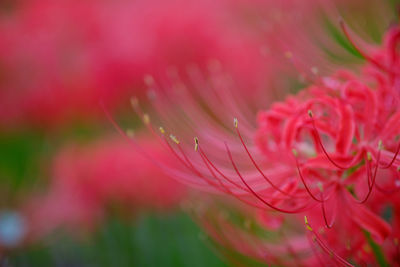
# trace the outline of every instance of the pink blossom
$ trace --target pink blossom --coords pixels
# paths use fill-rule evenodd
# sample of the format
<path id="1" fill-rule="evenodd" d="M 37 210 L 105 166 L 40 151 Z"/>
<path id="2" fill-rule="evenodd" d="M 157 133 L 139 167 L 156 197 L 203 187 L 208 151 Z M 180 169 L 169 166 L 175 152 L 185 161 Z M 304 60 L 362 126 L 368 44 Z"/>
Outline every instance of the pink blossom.
<path id="1" fill-rule="evenodd" d="M 165 72 L 171 65 L 183 69 L 194 63 L 202 67 L 216 59 L 232 67 L 231 72 L 242 84 L 255 86 L 257 80 L 266 79 L 266 74 L 269 67 L 260 52 L 266 40 L 253 33 L 235 8 L 236 1 L 184 1 L 178 0 L 162 1 L 158 0 L 144 1 L 38 1 L 20 2 L 12 11 L 0 17 L 0 29 L 2 36 L 0 56 L 2 77 L 0 81 L 0 96 L 2 109 L 0 119 L 4 127 L 24 123 L 42 126 L 58 125 L 65 121 L 97 117 L 99 113 L 98 101 L 102 100 L 111 108 L 121 105 L 121 101 L 134 93 L 139 96 L 144 94 L 142 78 L 145 73 L 152 73 L 159 78 L 165 76 Z"/>
<path id="2" fill-rule="evenodd" d="M 181 118 L 175 110 L 167 110 L 165 100 L 155 99 L 152 103 L 160 115 L 153 120 L 141 108 L 137 102 L 133 100 L 133 107 L 153 134 L 157 135 L 154 128 L 161 124 L 161 142 L 178 160 L 182 168 L 178 170 L 160 164 L 165 170 L 184 182 L 206 190 L 228 194 L 249 205 L 264 210 L 273 210 L 281 213 L 306 215 L 304 231 L 308 232 L 310 249 L 318 260 L 325 264 L 329 261 L 341 266 L 353 266 L 350 260 L 361 264 L 374 262 L 372 243 L 388 248 L 384 253 L 388 262 L 396 262 L 399 252 L 393 253 L 398 245 L 392 234 L 396 221 L 390 224 L 382 218 L 376 204 L 378 194 L 392 195 L 398 192 L 400 163 L 397 158 L 400 148 L 398 137 L 400 131 L 398 105 L 399 101 L 397 61 L 398 28 L 391 29 L 386 36 L 383 48 L 372 54 L 360 48 L 342 22 L 343 32 L 354 46 L 366 59 L 365 74 L 357 75 L 345 70 L 339 70 L 333 75 L 315 78 L 312 85 L 282 102 L 276 102 L 267 110 L 258 112 L 257 126 L 249 119 L 252 113 L 244 101 L 243 92 L 229 91 L 231 85 L 221 70 L 210 70 L 207 92 L 194 88 L 197 103 L 206 103 L 207 107 L 197 106 L 181 82 L 177 76 L 171 77 L 169 83 L 172 87 L 180 83 L 180 89 L 169 95 L 171 103 L 188 103 L 183 109 L 186 115 Z M 228 233 L 225 237 L 236 236 L 231 240 L 223 240 L 216 234 L 212 234 L 221 243 L 231 244 L 240 253 L 259 258 L 249 246 L 254 242 Z M 147 86 L 156 90 L 160 85 L 152 79 Z M 223 231 L 229 231 L 229 224 L 223 224 Z M 190 136 L 196 136 L 193 143 Z M 355 236 L 349 240 L 350 233 Z M 234 116 L 232 127 L 230 120 Z"/>
<path id="3" fill-rule="evenodd" d="M 176 207 L 185 196 L 185 187 L 168 177 L 151 163 L 134 151 L 122 141 L 115 138 L 108 138 L 83 147 L 75 145 L 66 148 L 57 155 L 53 165 L 52 179 L 47 193 L 37 198 L 29 207 L 33 233 L 40 236 L 60 226 L 75 227 L 90 229 L 99 222 L 109 207 L 117 207 L 117 209 L 126 210 L 129 217 L 143 210 L 167 210 Z M 141 143 L 154 154 L 158 160 L 169 161 L 168 155 L 162 153 L 158 145 L 152 143 L 149 139 L 141 138 Z"/>

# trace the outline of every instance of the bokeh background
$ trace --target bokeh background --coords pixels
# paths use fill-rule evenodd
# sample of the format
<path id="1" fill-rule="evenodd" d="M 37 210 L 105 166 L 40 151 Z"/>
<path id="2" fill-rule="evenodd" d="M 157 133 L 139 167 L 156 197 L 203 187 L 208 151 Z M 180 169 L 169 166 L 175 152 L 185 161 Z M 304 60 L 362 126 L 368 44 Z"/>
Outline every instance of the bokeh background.
<path id="1" fill-rule="evenodd" d="M 357 65 L 361 58 L 338 30 L 336 18 L 332 19 L 329 12 L 331 5 L 320 5 L 320 1 L 267 1 L 221 0 L 217 1 L 173 0 L 86 0 L 34 0 L 24 1 L 2 0 L 0 6 L 0 266 L 229 266 L 228 262 L 216 252 L 215 245 L 185 211 L 185 203 L 199 193 L 168 177 L 131 147 L 116 131 L 104 113 L 102 106 L 113 115 L 122 127 L 131 129 L 135 139 L 158 160 L 169 161 L 171 157 L 144 130 L 130 106 L 130 99 L 133 95 L 145 103 L 154 96 L 147 88 L 148 79 L 162 80 L 175 70 L 183 72 L 195 69 L 206 73 L 222 66 L 234 81 L 236 90 L 246 90 L 246 96 L 256 104 L 250 108 L 265 107 L 275 99 L 281 99 L 286 93 L 295 91 L 308 83 L 303 79 L 298 79 L 299 70 L 285 61 L 285 49 L 312 56 L 317 49 L 306 45 L 311 39 L 324 53 L 316 57 L 308 57 L 307 66 L 320 65 L 330 59 L 319 71 L 327 71 L 339 63 Z M 384 28 L 395 15 L 396 1 L 385 1 L 385 5 L 380 5 L 380 1 L 371 1 L 360 9 L 360 1 L 337 1 L 330 3 L 339 10 L 349 24 L 358 28 L 363 38 L 378 43 Z M 321 31 L 328 37 L 320 38 Z M 369 20 L 373 16 L 380 20 Z"/>

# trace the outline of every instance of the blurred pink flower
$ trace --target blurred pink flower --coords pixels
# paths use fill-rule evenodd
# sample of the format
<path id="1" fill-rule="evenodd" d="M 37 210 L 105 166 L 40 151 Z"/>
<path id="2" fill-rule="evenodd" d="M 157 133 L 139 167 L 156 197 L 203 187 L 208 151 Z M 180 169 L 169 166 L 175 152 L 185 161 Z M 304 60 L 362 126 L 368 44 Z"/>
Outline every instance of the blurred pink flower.
<path id="1" fill-rule="evenodd" d="M 134 151 L 122 141 L 115 138 L 110 138 L 83 147 L 77 145 L 68 147 L 57 156 L 53 166 L 52 179 L 47 193 L 43 196 L 38 196 L 28 208 L 32 222 L 31 233 L 39 236 L 61 226 L 90 228 L 100 221 L 109 206 L 126 211 L 128 216 L 132 216 L 143 210 L 166 210 L 176 207 L 185 196 L 186 191 L 184 186 L 168 177 L 150 162 Z M 158 145 L 145 138 L 140 138 L 142 144 L 153 153 L 158 160 L 170 162 L 169 155 L 161 152 Z"/>
<path id="2" fill-rule="evenodd" d="M 266 39 L 258 37 L 250 30 L 234 11 L 234 1 L 184 1 L 178 0 L 162 1 L 158 0 L 144 1 L 46 1 L 21 1 L 14 9 L 0 16 L 0 30 L 2 37 L 0 44 L 0 67 L 2 75 L 0 81 L 0 103 L 3 108 L 0 113 L 0 120 L 4 127 L 26 123 L 41 126 L 57 125 L 72 119 L 92 118 L 99 114 L 98 101 L 102 100 L 111 108 L 119 106 L 122 99 L 133 94 L 140 95 L 144 93 L 142 80 L 145 73 L 152 73 L 158 77 L 165 77 L 165 71 L 171 66 L 183 69 L 193 63 L 201 67 L 208 65 L 210 61 L 218 60 L 231 67 L 231 73 L 249 87 L 255 85 L 257 80 L 264 80 L 270 63 L 266 62 L 260 54 Z"/>

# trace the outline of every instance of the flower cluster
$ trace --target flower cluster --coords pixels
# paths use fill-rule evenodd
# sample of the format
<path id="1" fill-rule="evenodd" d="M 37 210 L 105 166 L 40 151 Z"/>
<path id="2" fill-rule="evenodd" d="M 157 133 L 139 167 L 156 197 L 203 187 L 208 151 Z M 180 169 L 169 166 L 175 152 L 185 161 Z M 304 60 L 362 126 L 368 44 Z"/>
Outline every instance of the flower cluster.
<path id="1" fill-rule="evenodd" d="M 397 210 L 398 203 L 396 195 L 400 188 L 400 162 L 398 158 L 400 147 L 399 76 L 399 57 L 397 48 L 400 40 L 400 27 L 392 27 L 385 36 L 383 47 L 368 51 L 354 41 L 345 24 L 341 22 L 342 30 L 356 50 L 367 62 L 361 74 L 355 74 L 343 68 L 328 76 L 313 79 L 312 85 L 281 102 L 275 102 L 269 109 L 258 112 L 257 125 L 252 124 L 250 117 L 252 113 L 240 99 L 240 93 L 228 89 L 231 85 L 220 70 L 211 69 L 210 79 L 203 79 L 203 93 L 195 88 L 188 94 L 184 89 L 188 86 L 176 75 L 172 75 L 170 83 L 172 103 L 180 102 L 189 104 L 184 109 L 186 117 L 178 120 L 170 120 L 179 116 L 170 112 L 160 114 L 161 124 L 194 135 L 194 150 L 187 148 L 188 136 L 184 134 L 182 141 L 172 133 L 168 136 L 164 127 L 160 127 L 162 144 L 181 162 L 182 168 L 178 170 L 162 165 L 165 170 L 181 180 L 201 188 L 230 195 L 249 205 L 268 212 L 287 214 L 287 220 L 305 220 L 304 235 L 309 237 L 306 247 L 313 253 L 306 253 L 301 245 L 294 248 L 290 245 L 299 235 L 282 237 L 280 242 L 286 243 L 286 251 L 278 261 L 275 253 L 270 253 L 271 257 L 266 257 L 271 246 L 263 247 L 265 251 L 259 255 L 260 247 L 241 245 L 238 240 L 223 240 L 213 227 L 208 227 L 210 233 L 222 243 L 228 243 L 240 253 L 278 264 L 292 265 L 334 263 L 338 265 L 351 266 L 376 262 L 380 264 L 395 263 L 399 258 L 398 237 L 399 227 L 397 214 L 387 214 Z M 152 132 L 156 134 L 149 115 L 143 112 L 137 102 L 133 100 L 133 107 Z M 158 111 L 165 110 L 165 100 L 157 100 L 153 103 Z M 147 78 L 149 89 L 156 90 L 158 86 L 153 79 Z M 224 220 L 218 220 L 223 232 L 236 229 L 225 226 Z M 233 114 L 237 115 L 233 122 L 233 134 L 227 120 Z M 285 254 L 290 252 L 292 256 L 288 263 L 283 260 Z M 243 236 L 238 231 L 236 237 Z"/>
<path id="2" fill-rule="evenodd" d="M 249 28 L 239 18 L 236 1 L 183 1 L 179 0 L 159 1 L 90 1 L 84 3 L 80 1 L 39 1 L 17 2 L 10 11 L 0 12 L 0 30 L 2 34 L 0 57 L 0 103 L 3 108 L 0 112 L 0 124 L 2 128 L 24 125 L 32 125 L 40 127 L 58 126 L 74 119 L 89 120 L 103 118 L 102 113 L 98 106 L 99 99 L 106 102 L 110 109 L 120 107 L 124 99 L 133 93 L 143 95 L 142 76 L 150 71 L 159 77 L 171 65 L 182 67 L 192 63 L 206 65 L 211 59 L 217 59 L 232 67 L 232 72 L 247 84 L 258 79 L 264 79 L 267 65 L 259 56 L 263 40 L 250 32 Z"/>

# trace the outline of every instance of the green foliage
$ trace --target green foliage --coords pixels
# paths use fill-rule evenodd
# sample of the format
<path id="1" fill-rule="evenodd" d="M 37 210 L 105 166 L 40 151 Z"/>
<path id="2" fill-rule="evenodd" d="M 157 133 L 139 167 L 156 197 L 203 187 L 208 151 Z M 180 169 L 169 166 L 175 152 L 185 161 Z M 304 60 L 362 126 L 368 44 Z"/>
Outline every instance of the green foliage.
<path id="1" fill-rule="evenodd" d="M 88 239 L 78 241 L 64 235 L 46 242 L 46 244 L 32 246 L 14 253 L 8 260 L 12 266 L 98 266 L 102 267 L 111 266 L 149 266 L 178 267 L 182 266 L 199 267 L 207 266 L 214 267 L 227 267 L 212 251 L 206 241 L 202 240 L 200 230 L 189 217 L 181 213 L 165 215 L 149 215 L 140 217 L 135 221 L 123 221 L 114 217 L 108 219 L 106 223 Z"/>

